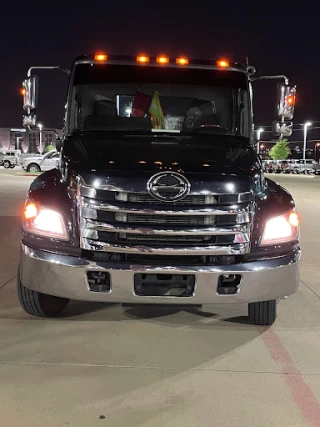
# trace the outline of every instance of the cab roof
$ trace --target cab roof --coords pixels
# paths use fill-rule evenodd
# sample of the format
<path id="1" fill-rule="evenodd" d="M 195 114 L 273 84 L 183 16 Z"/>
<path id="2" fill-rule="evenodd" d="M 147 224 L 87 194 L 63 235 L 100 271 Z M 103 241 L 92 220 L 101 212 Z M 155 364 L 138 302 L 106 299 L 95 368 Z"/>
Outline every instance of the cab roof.
<path id="1" fill-rule="evenodd" d="M 244 64 L 237 62 L 232 62 L 226 59 L 205 59 L 191 58 L 183 56 L 177 57 L 171 57 L 164 55 L 154 56 L 140 55 L 136 56 L 130 55 L 117 55 L 102 53 L 83 55 L 76 57 L 74 63 L 116 63 L 126 65 L 130 65 L 134 64 L 146 66 L 146 65 L 153 66 L 158 66 L 198 68 L 204 68 L 221 69 L 244 72 L 247 73 L 247 68 Z"/>

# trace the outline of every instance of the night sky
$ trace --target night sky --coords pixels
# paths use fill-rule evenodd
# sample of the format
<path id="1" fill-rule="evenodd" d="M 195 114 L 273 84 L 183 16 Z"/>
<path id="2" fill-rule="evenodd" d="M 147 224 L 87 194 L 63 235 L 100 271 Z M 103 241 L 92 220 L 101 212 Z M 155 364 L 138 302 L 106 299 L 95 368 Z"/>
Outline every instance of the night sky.
<path id="1" fill-rule="evenodd" d="M 200 58 L 218 58 L 223 56 L 243 63 L 248 55 L 250 64 L 255 66 L 258 74 L 285 74 L 298 88 L 296 112 L 294 122 L 298 124 L 308 120 L 315 122 L 320 119 L 319 105 L 320 97 L 319 70 L 320 66 L 319 39 L 319 16 L 305 2 L 298 7 L 286 2 L 270 3 L 264 9 L 258 1 L 255 7 L 249 7 L 247 2 L 242 1 L 208 2 L 186 2 L 118 1 L 113 2 L 93 0 L 86 2 L 86 6 L 62 6 L 61 2 L 44 6 L 42 2 L 20 2 L 9 2 L 1 11 L 0 42 L 2 55 L 0 95 L 0 127 L 20 127 L 22 111 L 19 89 L 30 65 L 58 65 L 69 68 L 75 56 L 100 50 L 117 54 L 136 54 L 142 51 L 151 54 L 165 53 L 173 56 L 182 54 Z M 63 107 L 65 103 L 67 75 L 56 71 L 39 73 L 40 85 L 40 109 L 37 119 L 47 127 L 62 127 Z M 270 126 L 273 119 L 276 88 L 276 82 L 255 82 L 255 126 Z M 301 140 L 303 136 L 301 130 L 296 130 L 291 139 Z M 315 129 L 309 133 L 311 138 L 320 138 L 320 130 Z M 265 132 L 261 138 L 269 138 Z M 320 127 L 320 123 L 316 123 L 314 127 Z M 197 3 L 203 7 L 196 8 Z"/>

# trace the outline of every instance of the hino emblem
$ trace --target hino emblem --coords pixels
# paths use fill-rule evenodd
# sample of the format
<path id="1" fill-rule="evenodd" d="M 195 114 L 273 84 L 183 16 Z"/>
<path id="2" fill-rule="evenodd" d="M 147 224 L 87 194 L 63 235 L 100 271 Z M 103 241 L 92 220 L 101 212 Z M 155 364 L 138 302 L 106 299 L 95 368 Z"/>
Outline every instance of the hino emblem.
<path id="1" fill-rule="evenodd" d="M 147 189 L 150 195 L 156 199 L 165 202 L 174 202 L 182 199 L 189 194 L 190 190 L 190 183 L 184 176 L 174 172 L 161 172 L 151 177 L 147 184 Z"/>

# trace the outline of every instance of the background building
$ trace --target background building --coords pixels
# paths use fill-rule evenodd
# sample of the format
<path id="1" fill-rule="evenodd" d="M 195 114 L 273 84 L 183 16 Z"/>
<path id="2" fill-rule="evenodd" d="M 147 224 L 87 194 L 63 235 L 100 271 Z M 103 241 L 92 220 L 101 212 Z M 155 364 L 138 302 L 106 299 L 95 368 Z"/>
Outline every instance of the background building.
<path id="1" fill-rule="evenodd" d="M 55 147 L 56 140 L 56 136 L 54 131 L 58 133 L 61 139 L 62 133 L 62 129 L 47 130 L 44 128 L 38 131 L 30 132 L 25 129 L 17 128 L 0 128 L 0 148 L 7 150 L 12 149 L 21 149 L 22 153 L 26 154 L 29 153 L 42 153 L 49 144 Z M 41 148 L 40 145 L 40 140 L 41 142 Z"/>

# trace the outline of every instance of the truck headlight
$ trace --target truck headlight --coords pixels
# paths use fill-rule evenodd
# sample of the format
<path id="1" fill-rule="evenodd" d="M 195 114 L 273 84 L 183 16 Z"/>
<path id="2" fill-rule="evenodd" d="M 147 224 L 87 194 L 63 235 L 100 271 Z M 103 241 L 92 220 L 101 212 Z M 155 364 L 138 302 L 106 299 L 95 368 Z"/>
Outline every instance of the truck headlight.
<path id="1" fill-rule="evenodd" d="M 274 217 L 270 219 L 266 222 L 265 228 L 262 236 L 260 244 L 261 246 L 278 244 L 283 243 L 299 240 L 300 234 L 299 227 L 299 223 L 300 223 L 298 214 L 294 211 L 292 211 L 287 214 L 280 216 Z"/>
<path id="2" fill-rule="evenodd" d="M 23 229 L 29 233 L 46 237 L 59 239 L 60 240 L 69 240 L 69 238 L 64 219 L 60 213 L 54 210 L 43 207 L 31 202 L 27 202 L 25 206 L 24 214 L 22 223 Z"/>

